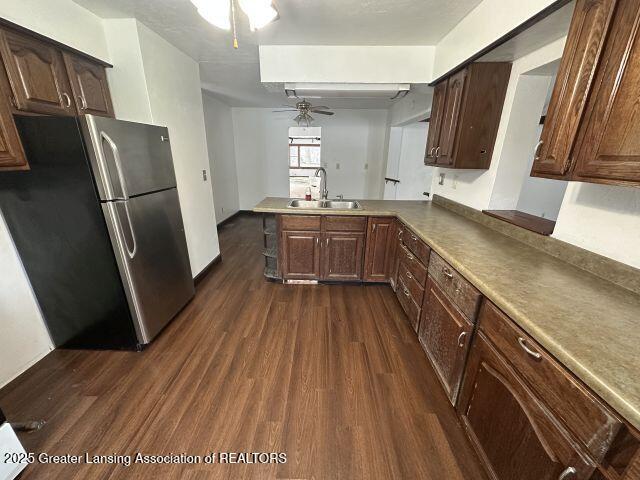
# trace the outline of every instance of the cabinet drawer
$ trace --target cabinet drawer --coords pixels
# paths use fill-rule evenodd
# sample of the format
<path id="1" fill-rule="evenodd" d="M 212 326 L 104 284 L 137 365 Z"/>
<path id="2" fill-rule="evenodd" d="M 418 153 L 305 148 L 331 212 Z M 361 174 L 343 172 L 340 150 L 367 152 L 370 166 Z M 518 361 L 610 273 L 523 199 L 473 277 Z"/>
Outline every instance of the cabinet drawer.
<path id="1" fill-rule="evenodd" d="M 404 283 L 404 279 L 400 276 L 398 278 L 398 283 L 396 295 L 404 311 L 408 318 L 411 325 L 416 332 L 418 331 L 420 315 L 420 308 L 411 297 L 411 293 Z"/>
<path id="2" fill-rule="evenodd" d="M 601 461 L 605 452 L 622 426 L 622 422 L 584 386 L 538 345 L 533 339 L 517 326 L 491 303 L 485 300 L 480 313 L 479 327 L 505 358 L 509 361 L 543 401 L 590 452 L 596 461 Z"/>
<path id="3" fill-rule="evenodd" d="M 281 229 L 284 230 L 307 231 L 320 231 L 321 227 L 321 216 L 309 215 L 281 215 Z"/>
<path id="4" fill-rule="evenodd" d="M 365 232 L 367 224 L 367 217 L 362 216 L 358 217 L 354 216 L 324 216 L 322 219 L 322 225 L 323 231 L 338 231 L 361 232 Z"/>
<path id="5" fill-rule="evenodd" d="M 398 255 L 400 263 L 404 263 L 414 278 L 420 285 L 424 286 L 426 283 L 427 274 L 427 270 L 426 266 L 421 263 L 408 249 L 404 244 L 400 244 Z"/>
<path id="6" fill-rule="evenodd" d="M 405 229 L 402 237 L 404 243 L 408 248 L 424 265 L 428 265 L 429 261 L 430 253 L 431 249 L 409 229 Z"/>
<path id="7" fill-rule="evenodd" d="M 481 300 L 481 293 L 462 276 L 438 255 L 434 251 L 431 255 L 428 271 L 430 276 L 440 285 L 443 290 L 454 302 L 458 307 L 471 321 L 475 320 L 480 300 Z"/>
<path id="8" fill-rule="evenodd" d="M 422 303 L 424 292 L 424 286 L 419 283 L 415 278 L 404 261 L 401 261 L 399 268 L 399 277 L 401 277 L 404 285 L 406 286 L 409 291 L 414 302 L 418 305 L 422 305 Z"/>

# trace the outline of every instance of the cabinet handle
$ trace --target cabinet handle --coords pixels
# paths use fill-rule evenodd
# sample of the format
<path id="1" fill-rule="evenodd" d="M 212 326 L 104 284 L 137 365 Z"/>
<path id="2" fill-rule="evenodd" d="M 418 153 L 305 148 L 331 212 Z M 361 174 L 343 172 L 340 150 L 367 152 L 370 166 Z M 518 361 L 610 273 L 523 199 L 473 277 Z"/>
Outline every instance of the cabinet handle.
<path id="1" fill-rule="evenodd" d="M 80 102 L 81 106 L 80 107 L 81 110 L 86 110 L 87 108 L 87 104 L 85 99 L 82 95 L 78 95 L 78 97 L 77 97 Z"/>
<path id="2" fill-rule="evenodd" d="M 405 253 L 406 255 L 409 260 L 413 260 L 414 258 L 414 256 L 407 251 L 405 249 Z"/>
<path id="3" fill-rule="evenodd" d="M 316 244 L 318 247 L 319 243 L 319 237 L 314 238 L 316 239 Z"/>
<path id="4" fill-rule="evenodd" d="M 439 158 L 440 146 L 437 146 L 435 150 L 435 157 L 436 159 Z"/>
<path id="5" fill-rule="evenodd" d="M 375 231 L 377 224 L 374 223 L 373 225 L 372 232 L 376 232 Z"/>
<path id="6" fill-rule="evenodd" d="M 417 237 L 415 235 L 411 235 L 411 237 L 413 241 L 417 241 Z"/>
<path id="7" fill-rule="evenodd" d="M 458 346 L 460 347 L 464 347 L 465 342 L 464 341 L 465 336 L 466 338 L 467 333 L 468 332 L 464 331 L 459 335 L 458 340 Z"/>
<path id="8" fill-rule="evenodd" d="M 398 239 L 402 239 L 403 232 L 404 231 L 400 230 L 398 232 Z"/>
<path id="9" fill-rule="evenodd" d="M 454 278 L 452 273 L 448 268 L 444 267 L 442 269 L 443 274 L 450 279 Z"/>
<path id="10" fill-rule="evenodd" d="M 409 297 L 410 293 L 406 287 L 403 287 L 403 292 L 405 296 Z"/>
<path id="11" fill-rule="evenodd" d="M 429 152 L 427 156 L 429 157 L 433 157 L 434 153 L 435 147 L 432 147 L 429 151 Z"/>
<path id="12" fill-rule="evenodd" d="M 65 92 L 64 91 L 61 95 L 64 101 L 64 104 L 65 108 L 69 108 L 71 105 L 71 99 L 69 95 Z"/>
<path id="13" fill-rule="evenodd" d="M 540 359 L 542 355 L 540 353 L 533 350 L 529 348 L 526 344 L 526 340 L 522 337 L 518 337 L 518 342 L 523 350 L 528 354 L 535 358 L 536 359 Z M 564 478 L 566 477 L 562 477 L 560 478 Z"/>
<path id="14" fill-rule="evenodd" d="M 577 471 L 574 467 L 568 467 L 562 472 L 558 478 L 558 480 L 565 480 L 570 478 L 575 475 L 576 475 Z"/>
<path id="15" fill-rule="evenodd" d="M 412 279 L 413 279 L 413 278 L 410 272 L 407 271 L 406 274 L 407 278 Z"/>
<path id="16" fill-rule="evenodd" d="M 327 238 L 326 241 L 326 247 L 330 246 L 329 245 L 330 238 Z"/>
<path id="17" fill-rule="evenodd" d="M 537 160 L 540 158 L 539 151 L 540 147 L 543 145 L 544 141 L 540 140 L 536 145 L 534 149 L 534 159 Z"/>

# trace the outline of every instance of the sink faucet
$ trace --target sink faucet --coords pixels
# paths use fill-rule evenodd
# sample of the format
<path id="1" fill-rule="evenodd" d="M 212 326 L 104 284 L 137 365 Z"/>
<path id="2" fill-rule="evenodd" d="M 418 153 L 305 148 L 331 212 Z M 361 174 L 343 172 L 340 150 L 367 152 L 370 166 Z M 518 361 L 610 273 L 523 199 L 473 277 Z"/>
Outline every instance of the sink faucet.
<path id="1" fill-rule="evenodd" d="M 320 192 L 321 198 L 322 200 L 326 200 L 328 196 L 327 184 L 326 179 L 327 174 L 325 168 L 321 167 L 319 167 L 315 172 L 314 176 L 316 177 L 320 176 L 321 179 L 320 184 Z"/>

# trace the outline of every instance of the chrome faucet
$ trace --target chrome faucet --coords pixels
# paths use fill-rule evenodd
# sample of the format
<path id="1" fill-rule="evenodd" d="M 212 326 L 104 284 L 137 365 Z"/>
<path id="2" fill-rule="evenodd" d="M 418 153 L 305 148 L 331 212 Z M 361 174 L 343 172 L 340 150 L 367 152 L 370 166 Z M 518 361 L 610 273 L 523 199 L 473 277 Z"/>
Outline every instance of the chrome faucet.
<path id="1" fill-rule="evenodd" d="M 327 174 L 325 168 L 321 167 L 319 167 L 315 172 L 314 176 L 316 177 L 320 176 L 321 179 L 320 184 L 320 192 L 321 198 L 322 200 L 326 200 L 328 196 L 327 184 L 326 179 Z"/>

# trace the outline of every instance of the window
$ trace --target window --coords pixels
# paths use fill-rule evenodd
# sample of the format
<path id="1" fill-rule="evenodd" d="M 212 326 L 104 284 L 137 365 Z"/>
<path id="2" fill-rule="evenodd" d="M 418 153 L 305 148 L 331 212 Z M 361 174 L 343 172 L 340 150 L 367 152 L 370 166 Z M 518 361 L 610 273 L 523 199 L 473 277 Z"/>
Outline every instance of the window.
<path id="1" fill-rule="evenodd" d="M 312 198 L 319 198 L 319 178 L 314 176 L 315 170 L 321 166 L 321 145 L 320 128 L 316 127 L 305 128 L 297 127 L 292 127 L 289 131 L 289 181 L 290 189 L 289 196 L 292 198 L 304 198 L 307 187 L 311 189 Z"/>

